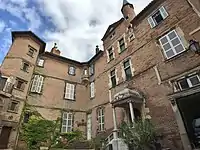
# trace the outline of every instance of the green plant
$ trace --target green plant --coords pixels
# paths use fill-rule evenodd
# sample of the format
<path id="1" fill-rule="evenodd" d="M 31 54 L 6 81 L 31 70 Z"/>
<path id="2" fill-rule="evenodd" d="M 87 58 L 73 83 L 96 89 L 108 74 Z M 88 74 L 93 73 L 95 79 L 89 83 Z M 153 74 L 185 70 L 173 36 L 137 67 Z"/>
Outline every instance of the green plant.
<path id="1" fill-rule="evenodd" d="M 122 138 L 123 138 L 125 142 L 130 148 L 130 149 L 141 150 L 145 150 L 150 148 L 154 142 L 156 137 L 156 135 L 155 130 L 153 126 L 150 122 L 151 121 L 145 120 L 140 120 L 135 123 L 133 128 L 133 124 L 122 123 L 120 129 L 120 134 Z"/>

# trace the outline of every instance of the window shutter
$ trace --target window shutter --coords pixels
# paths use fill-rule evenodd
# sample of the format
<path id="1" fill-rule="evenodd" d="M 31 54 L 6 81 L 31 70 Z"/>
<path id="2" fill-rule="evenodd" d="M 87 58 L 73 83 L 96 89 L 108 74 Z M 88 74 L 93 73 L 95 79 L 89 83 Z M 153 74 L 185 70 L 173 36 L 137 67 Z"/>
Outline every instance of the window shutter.
<path id="1" fill-rule="evenodd" d="M 35 90 L 39 93 L 41 93 L 43 82 L 44 77 L 43 76 L 39 76 L 38 80 L 37 83 L 38 81 L 37 90 Z"/>
<path id="2" fill-rule="evenodd" d="M 164 19 L 168 17 L 168 14 L 165 8 L 164 7 L 163 5 L 159 10 L 163 18 Z"/>
<path id="3" fill-rule="evenodd" d="M 38 75 L 34 75 L 34 77 L 32 83 L 31 92 L 36 92 L 37 87 L 37 83 L 39 76 Z"/>
<path id="4" fill-rule="evenodd" d="M 150 23 L 151 28 L 154 28 L 156 25 L 151 15 L 148 19 L 149 25 Z"/>

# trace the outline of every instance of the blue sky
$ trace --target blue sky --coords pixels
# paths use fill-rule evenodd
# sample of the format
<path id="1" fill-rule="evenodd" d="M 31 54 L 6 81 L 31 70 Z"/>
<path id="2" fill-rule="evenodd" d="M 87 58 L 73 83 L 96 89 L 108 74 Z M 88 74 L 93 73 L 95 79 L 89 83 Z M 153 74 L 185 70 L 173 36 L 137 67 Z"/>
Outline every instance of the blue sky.
<path id="1" fill-rule="evenodd" d="M 46 51 L 49 51 L 55 42 L 57 43 L 62 55 L 63 56 L 80 61 L 85 61 L 89 59 L 95 52 L 95 45 L 99 45 L 102 49 L 102 44 L 101 39 L 107 29 L 108 25 L 119 19 L 122 17 L 121 10 L 122 0 L 55 0 L 0 0 L 0 65 L 8 50 L 11 44 L 11 31 L 15 31 L 22 30 L 20 31 L 30 30 L 32 31 L 47 43 Z M 138 13 L 152 0 L 129 0 L 129 2 L 133 4 L 135 8 L 136 13 Z"/>

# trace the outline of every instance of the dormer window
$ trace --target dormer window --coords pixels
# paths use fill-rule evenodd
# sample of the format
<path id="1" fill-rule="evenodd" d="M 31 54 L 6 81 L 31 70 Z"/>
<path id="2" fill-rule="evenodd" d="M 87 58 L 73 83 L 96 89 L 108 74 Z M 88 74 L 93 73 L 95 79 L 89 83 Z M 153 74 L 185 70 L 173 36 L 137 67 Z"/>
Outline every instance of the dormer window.
<path id="1" fill-rule="evenodd" d="M 110 35 L 110 39 L 113 39 L 115 35 L 115 32 L 114 32 Z"/>
<path id="2" fill-rule="evenodd" d="M 148 19 L 149 25 L 150 23 L 151 28 L 153 28 L 162 22 L 164 19 L 168 17 L 168 14 L 165 8 L 162 6 L 159 10 L 155 11 Z"/>

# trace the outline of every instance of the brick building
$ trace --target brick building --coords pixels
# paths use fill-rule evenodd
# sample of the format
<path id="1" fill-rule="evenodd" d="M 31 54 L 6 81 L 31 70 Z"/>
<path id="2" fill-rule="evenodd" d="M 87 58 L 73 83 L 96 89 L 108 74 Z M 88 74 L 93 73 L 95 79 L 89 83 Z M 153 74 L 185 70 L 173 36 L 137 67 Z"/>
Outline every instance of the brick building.
<path id="1" fill-rule="evenodd" d="M 200 56 L 193 51 L 189 41 L 192 40 L 200 41 L 200 0 L 154 0 L 136 16 L 134 12 L 134 6 L 125 0 L 123 0 L 122 10 L 123 17 L 109 26 L 102 39 L 104 46 L 104 52 L 96 48 L 96 55 L 86 62 L 80 62 L 62 57 L 56 45 L 52 48 L 51 52 L 45 52 L 45 42 L 30 31 L 21 32 L 12 32 L 12 36 L 13 42 L 8 53 L 3 62 L 1 68 L 0 93 L 0 106 L 1 110 L 0 119 L 0 148 L 12 148 L 17 144 L 18 138 L 19 124 L 23 121 L 22 110 L 25 104 L 29 104 L 30 109 L 37 111 L 45 118 L 51 120 L 56 120 L 58 116 L 62 118 L 62 123 L 61 132 L 70 132 L 74 127 L 84 131 L 88 140 L 100 134 L 106 133 L 108 142 L 123 147 L 123 143 L 117 136 L 117 129 L 121 121 L 134 122 L 137 118 L 150 119 L 155 125 L 157 130 L 163 135 L 165 146 L 174 150 L 178 150 L 182 149 L 189 150 L 197 147 L 196 139 L 194 135 L 194 125 L 200 116 L 200 112 L 198 109 L 199 89 L 200 79 L 199 75 L 200 67 Z"/>

